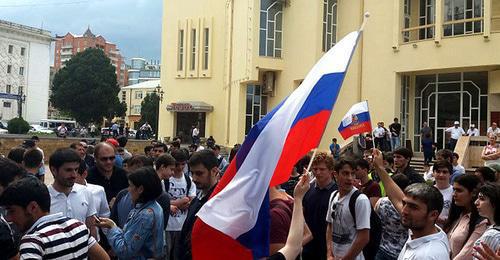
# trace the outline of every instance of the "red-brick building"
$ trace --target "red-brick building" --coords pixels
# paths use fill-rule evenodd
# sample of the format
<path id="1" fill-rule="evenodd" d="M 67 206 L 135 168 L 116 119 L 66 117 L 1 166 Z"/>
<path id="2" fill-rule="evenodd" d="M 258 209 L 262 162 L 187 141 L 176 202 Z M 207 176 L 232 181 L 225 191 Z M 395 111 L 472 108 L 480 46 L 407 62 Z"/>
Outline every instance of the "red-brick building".
<path id="1" fill-rule="evenodd" d="M 120 87 L 126 86 L 128 79 L 124 62 L 119 50 L 115 44 L 108 42 L 102 35 L 94 35 L 89 28 L 88 28 L 83 35 L 76 35 L 69 32 L 63 36 L 56 36 L 55 53 L 55 58 L 54 67 L 56 72 L 63 67 L 67 61 L 71 59 L 72 56 L 79 52 L 83 51 L 88 48 L 98 48 L 102 49 L 110 60 L 112 64 L 116 69 L 117 80 Z"/>

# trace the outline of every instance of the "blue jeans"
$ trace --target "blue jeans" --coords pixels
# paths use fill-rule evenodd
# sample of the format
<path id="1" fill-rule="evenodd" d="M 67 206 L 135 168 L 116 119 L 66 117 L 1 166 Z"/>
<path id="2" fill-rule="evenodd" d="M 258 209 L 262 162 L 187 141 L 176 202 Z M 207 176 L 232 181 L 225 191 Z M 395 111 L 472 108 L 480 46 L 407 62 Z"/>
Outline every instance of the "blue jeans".
<path id="1" fill-rule="evenodd" d="M 393 151 L 401 146 L 400 137 L 391 137 L 391 145 L 392 151 Z"/>

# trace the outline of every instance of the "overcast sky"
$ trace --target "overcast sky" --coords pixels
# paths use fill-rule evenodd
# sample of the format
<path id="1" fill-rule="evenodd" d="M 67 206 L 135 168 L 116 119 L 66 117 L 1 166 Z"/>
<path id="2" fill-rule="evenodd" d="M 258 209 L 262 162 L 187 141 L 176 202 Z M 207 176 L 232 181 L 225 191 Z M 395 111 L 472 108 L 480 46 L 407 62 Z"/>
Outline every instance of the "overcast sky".
<path id="1" fill-rule="evenodd" d="M 89 25 L 95 35 L 103 35 L 107 41 L 117 44 L 123 56 L 128 60 L 133 57 L 142 57 L 148 60 L 153 59 L 159 60 L 161 52 L 161 36 L 162 0 L 0 0 L 0 19 L 35 27 L 45 29 L 51 31 L 53 35 L 64 35 L 68 32 L 82 35 Z"/>

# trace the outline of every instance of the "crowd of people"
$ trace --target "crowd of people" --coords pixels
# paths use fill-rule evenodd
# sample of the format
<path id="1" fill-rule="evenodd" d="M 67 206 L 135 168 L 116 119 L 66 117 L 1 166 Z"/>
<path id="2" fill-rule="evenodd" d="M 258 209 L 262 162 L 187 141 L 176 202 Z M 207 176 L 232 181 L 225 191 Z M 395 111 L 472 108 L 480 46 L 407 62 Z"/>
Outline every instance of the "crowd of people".
<path id="1" fill-rule="evenodd" d="M 0 255 L 6 259 L 170 259 L 175 260 L 192 259 L 191 234 L 198 212 L 210 196 L 240 147 L 236 144 L 226 158 L 221 152 L 221 148 L 211 136 L 204 148 L 195 137 L 191 146 L 184 148 L 178 138 L 167 144 L 155 141 L 140 154 L 132 154 L 126 149 L 127 137 L 118 136 L 102 140 L 94 146 L 85 141 L 72 143 L 68 148 L 57 149 L 48 159 L 50 172 L 54 177 L 52 183 L 45 184 L 44 152 L 38 145 L 38 138 L 27 139 L 21 147 L 13 147 L 6 158 L 0 157 Z M 334 139 L 329 153 L 308 154 L 296 163 L 287 182 L 269 189 L 270 217 L 270 240 L 268 259 L 357 259 L 500 259 L 500 189 L 498 173 L 488 165 L 477 169 L 474 173 L 468 173 L 457 163 L 458 155 L 449 150 L 441 150 L 436 153 L 436 161 L 425 175 L 417 172 L 409 165 L 414 153 L 393 140 L 392 152 L 384 152 L 376 148 L 366 149 L 360 158 L 346 158 L 340 152 L 340 147 Z M 483 160 L 496 160 L 490 153 Z"/>

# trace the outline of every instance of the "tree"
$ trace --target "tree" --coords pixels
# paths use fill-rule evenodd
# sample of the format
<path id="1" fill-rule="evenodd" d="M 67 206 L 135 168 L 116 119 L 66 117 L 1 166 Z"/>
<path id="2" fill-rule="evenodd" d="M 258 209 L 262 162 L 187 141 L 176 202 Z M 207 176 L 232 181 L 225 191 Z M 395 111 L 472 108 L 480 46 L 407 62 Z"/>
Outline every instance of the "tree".
<path id="1" fill-rule="evenodd" d="M 158 129 L 159 106 L 160 99 L 159 101 L 159 96 L 155 93 L 148 93 L 145 97 L 141 103 L 141 119 L 139 124 L 142 126 L 145 122 L 148 122 L 151 126 L 153 130 L 157 137 Z"/>
<path id="2" fill-rule="evenodd" d="M 30 126 L 28 122 L 26 121 L 21 117 L 17 118 L 14 118 L 8 121 L 8 129 L 9 133 L 14 134 L 25 134 L 30 130 Z"/>
<path id="3" fill-rule="evenodd" d="M 69 114 L 80 123 L 85 124 L 92 122 L 101 122 L 103 117 L 113 118 L 115 116 L 125 116 L 126 105 L 118 100 L 118 94 L 120 89 L 117 83 L 115 68 L 111 63 L 102 50 L 97 48 L 89 48 L 84 51 L 77 54 L 68 61 L 65 66 L 55 74 L 50 99 L 53 105 L 61 111 Z"/>

